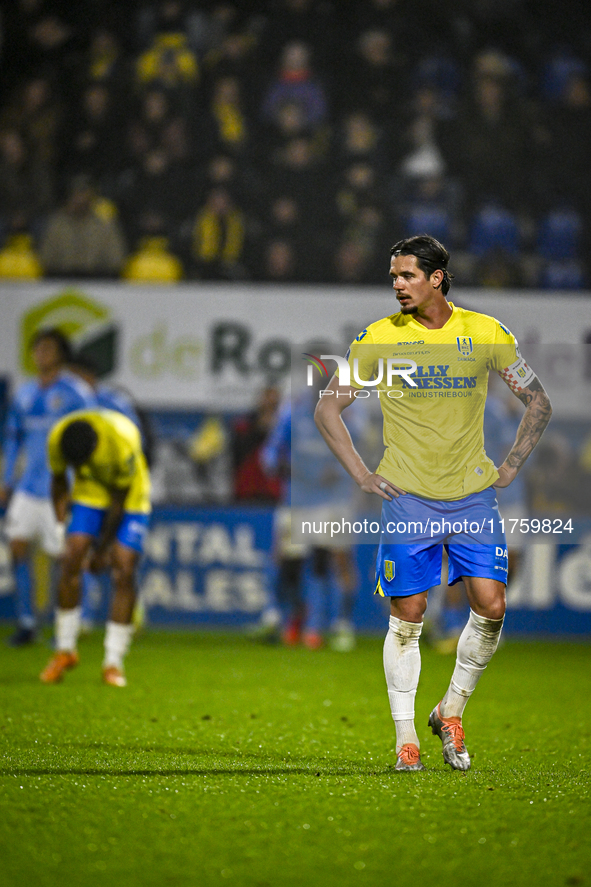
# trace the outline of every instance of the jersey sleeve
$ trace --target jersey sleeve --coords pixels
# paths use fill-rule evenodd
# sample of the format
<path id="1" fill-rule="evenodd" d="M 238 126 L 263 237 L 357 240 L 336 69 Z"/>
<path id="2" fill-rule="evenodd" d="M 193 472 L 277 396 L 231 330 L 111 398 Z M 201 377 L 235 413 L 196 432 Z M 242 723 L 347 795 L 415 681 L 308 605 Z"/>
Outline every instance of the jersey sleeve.
<path id="1" fill-rule="evenodd" d="M 522 356 L 520 352 L 518 343 L 514 335 L 505 327 L 497 322 L 498 329 L 494 345 L 491 363 L 491 368 L 495 370 L 512 390 L 516 393 L 526 388 L 536 376 Z"/>
<path id="2" fill-rule="evenodd" d="M 377 363 L 374 345 L 374 339 L 371 330 L 364 328 L 352 343 L 347 353 L 346 358 L 350 368 L 350 383 L 353 387 L 361 389 L 363 386 L 362 382 L 367 382 L 374 378 L 376 373 Z"/>
<path id="3" fill-rule="evenodd" d="M 17 398 L 11 404 L 8 411 L 4 432 L 4 453 L 3 482 L 6 487 L 11 488 L 14 486 L 16 479 L 16 468 L 19 452 L 24 436 L 21 410 Z"/>

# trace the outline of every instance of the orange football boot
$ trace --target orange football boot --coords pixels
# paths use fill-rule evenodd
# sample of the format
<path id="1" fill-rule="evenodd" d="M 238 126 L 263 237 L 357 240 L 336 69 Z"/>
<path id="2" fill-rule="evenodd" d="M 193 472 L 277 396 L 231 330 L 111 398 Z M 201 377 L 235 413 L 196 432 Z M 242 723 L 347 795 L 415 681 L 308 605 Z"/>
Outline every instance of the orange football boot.
<path id="1" fill-rule="evenodd" d="M 420 771 L 426 769 L 421 760 L 419 749 L 414 743 L 407 743 L 400 748 L 397 757 L 397 761 L 395 767 L 395 771 Z"/>
<path id="2" fill-rule="evenodd" d="M 59 683 L 63 678 L 64 673 L 78 665 L 79 659 L 77 652 L 73 651 L 58 651 L 52 658 L 40 675 L 40 680 L 44 683 L 50 684 L 55 683 Z"/>
<path id="3" fill-rule="evenodd" d="M 102 670 L 102 679 L 105 684 L 116 687 L 123 687 L 127 686 L 126 678 L 122 670 L 115 666 L 111 665 L 112 666 L 104 666 Z"/>

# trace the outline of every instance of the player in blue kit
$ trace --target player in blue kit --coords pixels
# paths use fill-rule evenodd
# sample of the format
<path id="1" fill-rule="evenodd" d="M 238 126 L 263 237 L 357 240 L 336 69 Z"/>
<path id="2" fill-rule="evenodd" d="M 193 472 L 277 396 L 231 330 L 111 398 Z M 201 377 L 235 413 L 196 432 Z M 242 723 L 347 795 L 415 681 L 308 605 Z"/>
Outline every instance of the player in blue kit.
<path id="1" fill-rule="evenodd" d="M 366 327 L 351 346 L 348 357 L 323 393 L 316 409 L 316 423 L 331 450 L 364 492 L 381 496 L 383 533 L 377 559 L 376 592 L 390 598 L 390 625 L 384 647 L 384 668 L 396 736 L 396 771 L 424 770 L 414 720 L 414 706 L 420 671 L 419 640 L 429 589 L 440 583 L 443 545 L 449 553 L 449 584 L 464 580 L 471 611 L 458 643 L 456 663 L 449 688 L 429 717 L 429 725 L 442 741 L 443 758 L 455 769 L 469 770 L 470 764 L 462 723 L 463 710 L 498 645 L 504 617 L 507 556 L 494 488 L 509 487 L 541 436 L 552 414 L 549 399 L 534 373 L 521 356 L 514 336 L 496 319 L 458 307 L 445 299 L 451 284 L 448 251 L 432 237 L 421 235 L 398 242 L 391 250 L 390 274 L 400 311 Z M 483 418 L 489 371 L 496 372 L 526 407 L 511 449 L 498 469 L 484 451 Z M 379 395 L 384 419 L 384 456 L 375 473 L 367 467 L 355 449 L 341 415 L 363 387 L 373 386 Z"/>
<path id="2" fill-rule="evenodd" d="M 30 565 L 30 548 L 33 541 L 38 540 L 43 550 L 53 558 L 58 558 L 63 552 L 64 528 L 56 520 L 50 497 L 50 477 L 46 449 L 48 432 L 57 420 L 71 411 L 92 406 L 95 402 L 93 391 L 86 383 L 65 369 L 70 353 L 69 341 L 58 328 L 39 331 L 31 343 L 33 359 L 38 372 L 37 380 L 26 383 L 19 388 L 9 408 L 5 431 L 4 466 L 0 502 L 8 504 L 4 529 L 10 542 L 16 587 L 17 630 L 8 640 L 12 646 L 21 646 L 35 640 L 37 622 L 32 597 L 32 583 Z M 23 470 L 18 476 L 18 467 L 22 458 Z"/>

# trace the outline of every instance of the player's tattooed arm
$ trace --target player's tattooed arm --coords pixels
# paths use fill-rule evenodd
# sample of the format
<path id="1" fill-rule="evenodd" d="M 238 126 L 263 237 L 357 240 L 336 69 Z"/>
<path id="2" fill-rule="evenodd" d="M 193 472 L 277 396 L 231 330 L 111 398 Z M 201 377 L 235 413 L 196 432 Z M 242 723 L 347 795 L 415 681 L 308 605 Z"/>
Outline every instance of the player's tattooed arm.
<path id="1" fill-rule="evenodd" d="M 494 486 L 499 487 L 505 487 L 510 484 L 538 442 L 551 418 L 552 410 L 549 398 L 538 378 L 526 365 L 528 372 L 528 384 L 522 387 L 504 377 L 504 371 L 499 374 L 525 406 L 526 410 L 517 431 L 515 443 L 499 469 L 499 479 Z"/>

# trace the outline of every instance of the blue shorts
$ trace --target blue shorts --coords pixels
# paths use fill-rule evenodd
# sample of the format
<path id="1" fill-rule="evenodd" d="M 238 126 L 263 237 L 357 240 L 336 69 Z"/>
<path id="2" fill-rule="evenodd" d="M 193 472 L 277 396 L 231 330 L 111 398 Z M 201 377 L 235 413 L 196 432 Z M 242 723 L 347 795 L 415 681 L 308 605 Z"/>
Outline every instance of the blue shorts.
<path id="1" fill-rule="evenodd" d="M 119 543 L 142 554 L 150 516 L 143 513 L 124 512 L 122 519 L 116 534 L 116 538 Z M 72 503 L 71 517 L 68 529 L 69 535 L 78 533 L 88 535 L 95 539 L 99 536 L 107 510 L 83 505 L 79 503 Z"/>
<path id="2" fill-rule="evenodd" d="M 423 592 L 441 583 L 442 554 L 444 545 L 449 557 L 449 585 L 455 584 L 464 576 L 496 579 L 506 584 L 508 562 L 506 541 L 499 515 L 495 492 L 491 487 L 459 500 L 449 501 L 428 500 L 409 494 L 384 503 L 382 509 L 382 537 L 377 556 L 375 593 L 385 596 L 408 596 Z"/>

